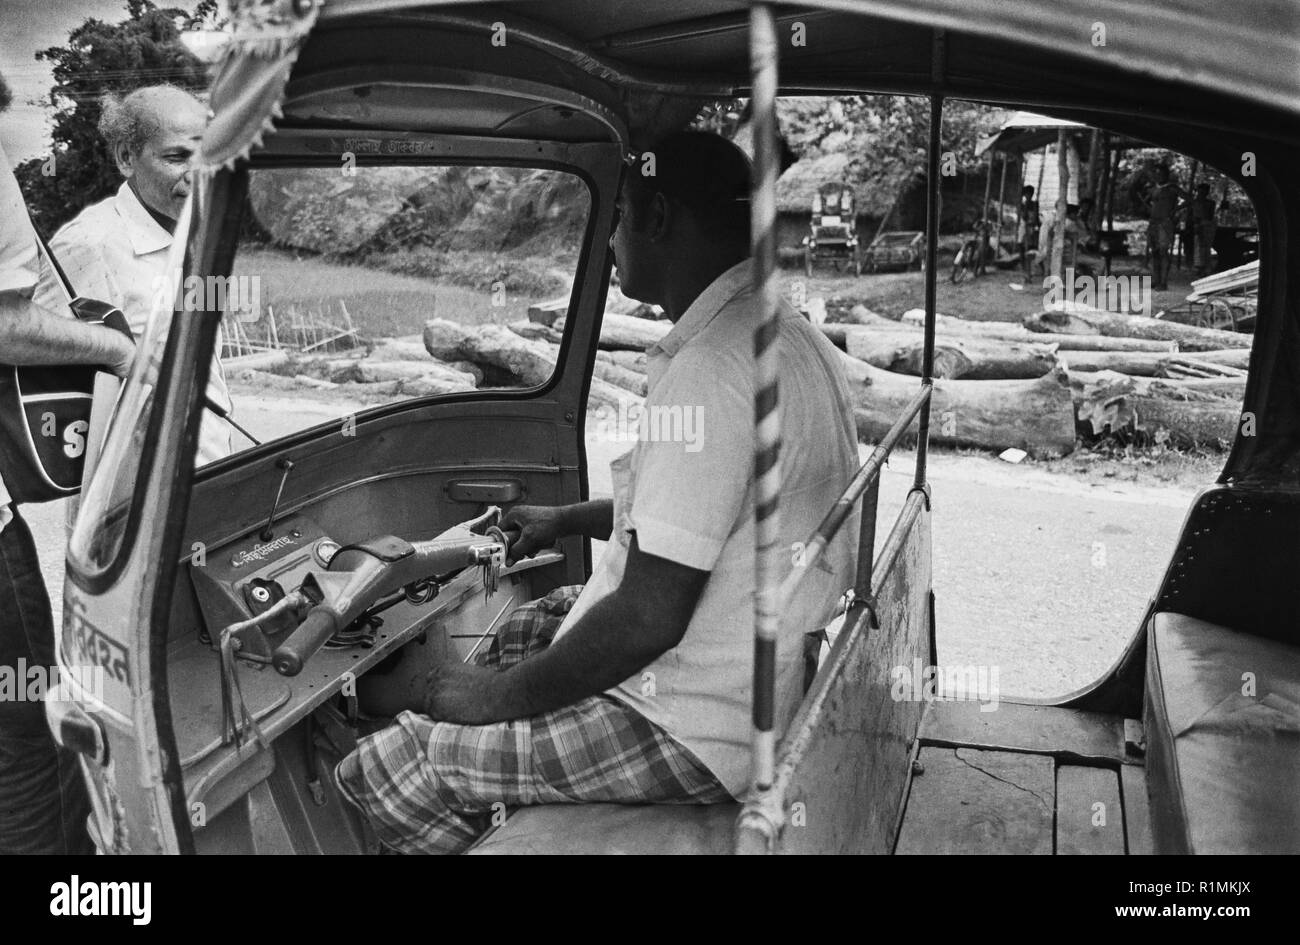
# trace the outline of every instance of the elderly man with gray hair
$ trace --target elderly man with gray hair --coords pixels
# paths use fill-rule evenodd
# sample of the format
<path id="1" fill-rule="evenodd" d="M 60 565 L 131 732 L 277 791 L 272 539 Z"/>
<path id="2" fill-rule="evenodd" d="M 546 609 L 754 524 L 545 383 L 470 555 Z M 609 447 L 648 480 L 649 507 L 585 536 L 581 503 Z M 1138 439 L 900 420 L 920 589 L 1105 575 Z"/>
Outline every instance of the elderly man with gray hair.
<path id="1" fill-rule="evenodd" d="M 135 336 L 141 336 L 159 293 L 175 285 L 181 274 L 167 271 L 175 224 L 190 191 L 190 161 L 205 127 L 207 108 L 190 93 L 172 85 L 158 85 L 138 89 L 125 96 L 110 94 L 104 97 L 99 128 L 124 182 L 113 196 L 87 207 L 54 235 L 50 245 L 77 294 L 110 302 L 122 310 Z M 209 410 L 202 423 L 196 463 L 210 462 L 231 453 L 231 425 Z M 214 357 L 207 393 L 210 403 L 229 413 L 231 405 L 220 360 Z M 52 309 L 64 304 L 63 289 L 54 275 L 46 272 L 36 298 Z"/>

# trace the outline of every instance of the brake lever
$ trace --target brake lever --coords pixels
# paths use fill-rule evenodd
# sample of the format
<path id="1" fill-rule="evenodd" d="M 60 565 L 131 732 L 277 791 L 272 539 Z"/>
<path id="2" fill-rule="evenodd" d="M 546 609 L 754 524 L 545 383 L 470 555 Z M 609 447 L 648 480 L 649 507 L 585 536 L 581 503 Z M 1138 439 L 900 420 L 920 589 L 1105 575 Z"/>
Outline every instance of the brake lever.
<path id="1" fill-rule="evenodd" d="M 288 593 L 266 610 L 248 619 L 230 624 L 221 631 L 217 640 L 219 648 L 225 646 L 228 640 L 230 648 L 242 659 L 252 662 L 262 663 L 271 662 L 267 657 L 250 651 L 245 645 L 243 635 L 252 630 L 259 630 L 263 627 L 272 623 L 286 613 L 292 613 L 296 621 L 302 621 L 302 611 L 313 606 L 315 602 L 299 588 Z"/>

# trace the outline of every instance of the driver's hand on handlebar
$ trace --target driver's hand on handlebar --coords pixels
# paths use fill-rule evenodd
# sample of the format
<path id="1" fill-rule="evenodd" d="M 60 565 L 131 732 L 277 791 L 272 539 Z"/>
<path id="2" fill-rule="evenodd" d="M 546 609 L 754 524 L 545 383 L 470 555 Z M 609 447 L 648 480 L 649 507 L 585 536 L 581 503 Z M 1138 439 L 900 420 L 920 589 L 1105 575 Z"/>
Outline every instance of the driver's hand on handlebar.
<path id="1" fill-rule="evenodd" d="M 562 510 L 558 508 L 543 506 L 517 505 L 505 512 L 498 527 L 505 533 L 518 532 L 508 551 L 507 564 L 512 565 L 518 561 L 550 548 L 564 535 Z"/>

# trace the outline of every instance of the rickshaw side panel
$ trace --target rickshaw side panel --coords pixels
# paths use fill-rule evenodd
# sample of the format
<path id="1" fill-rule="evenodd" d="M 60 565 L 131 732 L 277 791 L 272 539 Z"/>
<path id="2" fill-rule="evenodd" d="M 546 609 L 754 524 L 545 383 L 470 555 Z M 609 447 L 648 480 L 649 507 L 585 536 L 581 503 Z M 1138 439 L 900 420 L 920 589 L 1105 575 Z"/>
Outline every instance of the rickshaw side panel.
<path id="1" fill-rule="evenodd" d="M 911 757 L 924 705 L 920 698 L 895 698 L 896 667 L 911 678 L 914 665 L 929 665 L 932 570 L 931 547 L 931 515 L 926 494 L 915 490 L 909 497 L 878 564 L 876 612 L 880 626 L 873 628 L 867 609 L 843 629 L 815 684 L 811 698 L 816 706 L 799 729 L 787 735 L 786 745 L 798 746 L 784 762 L 792 767 L 786 794 L 787 823 L 780 840 L 781 853 L 891 853 L 906 792 Z M 825 685 L 824 699 L 817 700 L 817 690 Z"/>

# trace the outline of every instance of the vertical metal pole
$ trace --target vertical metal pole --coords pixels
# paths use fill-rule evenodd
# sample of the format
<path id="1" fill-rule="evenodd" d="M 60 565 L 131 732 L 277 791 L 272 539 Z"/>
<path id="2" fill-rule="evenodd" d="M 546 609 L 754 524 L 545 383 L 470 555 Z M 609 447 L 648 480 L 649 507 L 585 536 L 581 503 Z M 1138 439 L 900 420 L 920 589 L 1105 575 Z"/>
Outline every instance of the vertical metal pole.
<path id="1" fill-rule="evenodd" d="M 863 496 L 860 523 L 857 574 L 854 587 L 856 596 L 870 600 L 874 599 L 873 570 L 879 494 L 879 479 L 877 478 Z"/>
<path id="2" fill-rule="evenodd" d="M 922 384 L 930 386 L 933 382 L 936 311 L 937 242 L 938 238 L 939 212 L 941 127 L 943 96 L 937 92 L 931 96 L 930 106 L 927 169 L 927 221 L 926 234 L 928 263 L 925 274 L 925 315 Z M 927 401 L 920 411 L 914 488 L 923 488 L 926 483 L 931 401 Z"/>
<path id="3" fill-rule="evenodd" d="M 764 792 L 773 784 L 775 767 L 774 719 L 776 648 L 780 617 L 777 607 L 781 562 L 779 523 L 781 429 L 779 408 L 777 336 L 779 331 L 775 241 L 775 189 L 778 163 L 775 106 L 777 86 L 777 42 L 774 14 L 769 5 L 755 5 L 750 15 L 754 173 L 751 209 L 753 272 L 753 288 L 762 308 L 762 318 L 753 338 L 756 372 L 754 453 L 756 587 L 753 692 L 753 728 L 752 788 Z"/>

